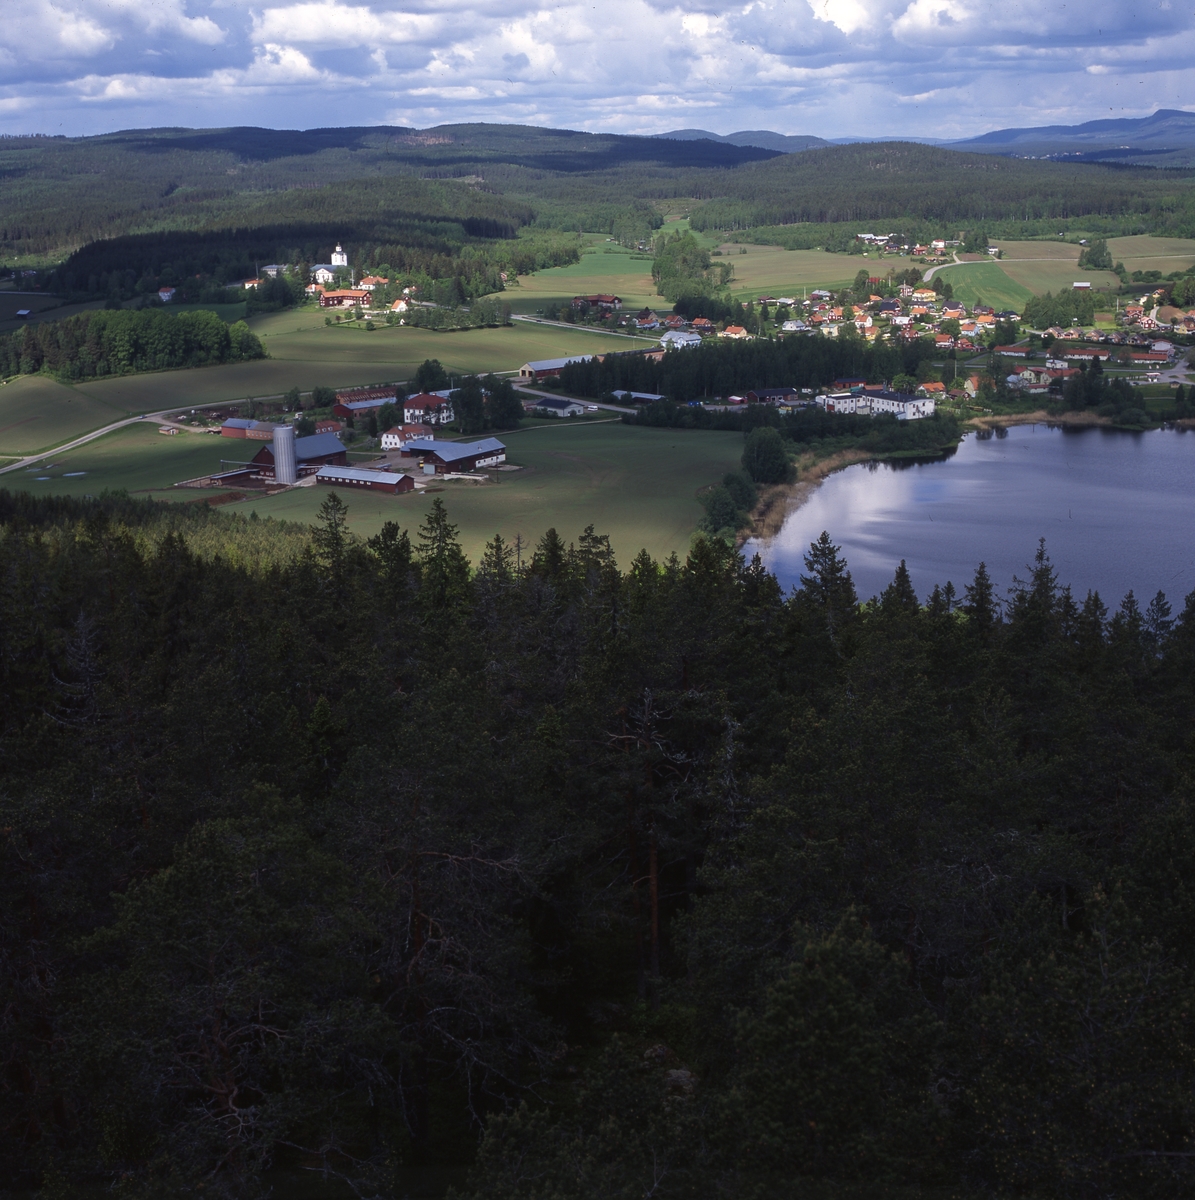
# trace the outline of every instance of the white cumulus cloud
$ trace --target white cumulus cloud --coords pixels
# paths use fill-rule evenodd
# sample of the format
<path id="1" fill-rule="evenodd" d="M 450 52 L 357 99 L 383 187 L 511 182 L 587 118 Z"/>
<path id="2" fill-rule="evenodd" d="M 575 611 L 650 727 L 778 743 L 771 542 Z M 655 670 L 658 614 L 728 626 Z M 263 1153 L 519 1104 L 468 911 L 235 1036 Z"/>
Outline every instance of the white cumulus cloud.
<path id="1" fill-rule="evenodd" d="M 1066 121 L 1192 104 L 1195 80 L 1195 13 L 1167 0 L 1135 8 L 1117 0 L 1088 0 L 1083 6 L 1004 0 L 703 0 L 347 0 L 3 0 L 0 46 L 0 129 L 69 132 L 152 124 L 254 123 L 287 127 L 393 121 L 409 125 L 482 119 L 643 133 L 696 124 L 719 132 L 768 127 L 788 133 L 962 136 L 1005 125 Z"/>

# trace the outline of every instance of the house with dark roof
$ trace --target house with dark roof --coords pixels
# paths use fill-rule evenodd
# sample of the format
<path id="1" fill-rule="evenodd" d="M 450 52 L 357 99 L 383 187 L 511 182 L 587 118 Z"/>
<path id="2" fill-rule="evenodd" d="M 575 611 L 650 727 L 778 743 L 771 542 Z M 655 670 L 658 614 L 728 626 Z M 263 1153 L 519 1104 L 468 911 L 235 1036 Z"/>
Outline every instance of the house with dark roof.
<path id="1" fill-rule="evenodd" d="M 447 425 L 454 420 L 454 410 L 451 400 L 444 396 L 424 392 L 408 397 L 403 403 L 403 419 L 405 424 Z"/>
<path id="2" fill-rule="evenodd" d="M 423 439 L 410 440 L 402 447 L 402 457 L 418 460 L 424 474 L 442 474 L 470 472 L 480 468 L 497 466 L 506 460 L 506 446 L 495 438 L 487 438 L 475 442 L 465 443 Z"/>
<path id="3" fill-rule="evenodd" d="M 798 397 L 797 389 L 790 387 L 780 387 L 782 388 L 759 389 L 749 390 L 746 394 L 746 401 L 751 404 L 766 404 L 775 405 L 795 401 Z"/>
<path id="4" fill-rule="evenodd" d="M 532 361 L 526 363 L 520 368 L 519 375 L 520 381 L 531 382 L 538 382 L 546 379 L 558 377 L 564 368 L 570 364 L 590 361 L 593 356 L 585 355 Z"/>
<path id="5" fill-rule="evenodd" d="M 295 439 L 295 456 L 298 476 L 302 477 L 313 474 L 323 465 L 347 466 L 347 451 L 334 433 L 318 433 L 311 436 Z M 272 483 L 275 478 L 275 464 L 274 441 L 260 447 L 249 463 L 240 464 L 233 470 L 214 475 L 212 479 L 227 484 Z"/>
<path id="6" fill-rule="evenodd" d="M 271 422 L 267 422 L 238 418 L 229 418 L 222 423 L 220 432 L 223 437 L 261 441 L 273 441 L 275 425 Z"/>

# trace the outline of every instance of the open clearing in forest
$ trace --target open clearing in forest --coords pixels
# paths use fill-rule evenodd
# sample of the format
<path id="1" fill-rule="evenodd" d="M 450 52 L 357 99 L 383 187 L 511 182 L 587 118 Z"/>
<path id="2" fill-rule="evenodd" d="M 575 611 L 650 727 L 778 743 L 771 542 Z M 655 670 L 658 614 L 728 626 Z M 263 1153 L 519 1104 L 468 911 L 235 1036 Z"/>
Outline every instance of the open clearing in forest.
<path id="1" fill-rule="evenodd" d="M 54 444 L 65 442 L 128 416 L 127 411 L 43 376 L 19 376 L 0 386 L 0 456 L 20 457 Z"/>
<path id="2" fill-rule="evenodd" d="M 575 540 L 587 524 L 608 535 L 624 570 L 642 547 L 659 559 L 674 551 L 684 555 L 702 512 L 696 493 L 739 465 L 743 441 L 738 433 L 660 430 L 626 426 L 618 422 L 574 424 L 527 421 L 523 429 L 501 435 L 511 462 L 527 469 L 498 473 L 498 484 L 437 481 L 438 492 L 382 497 L 347 488 L 337 492 L 349 507 L 349 526 L 364 537 L 376 533 L 388 519 L 415 531 L 436 494 L 443 499 L 471 560 L 476 562 L 486 541 L 498 532 L 511 541 L 518 535 L 532 543 L 553 525 L 566 540 Z M 44 494 L 85 495 L 122 487 L 173 503 L 194 500 L 213 493 L 172 487 L 173 483 L 218 469 L 220 459 L 248 458 L 259 444 L 196 433 L 165 437 L 148 423 L 124 428 L 66 454 L 48 456 L 54 467 L 0 477 L 0 486 Z M 270 496 L 258 495 L 223 506 L 225 511 L 311 523 L 329 489 L 319 485 Z M 86 471 L 85 475 L 67 479 L 65 473 Z"/>

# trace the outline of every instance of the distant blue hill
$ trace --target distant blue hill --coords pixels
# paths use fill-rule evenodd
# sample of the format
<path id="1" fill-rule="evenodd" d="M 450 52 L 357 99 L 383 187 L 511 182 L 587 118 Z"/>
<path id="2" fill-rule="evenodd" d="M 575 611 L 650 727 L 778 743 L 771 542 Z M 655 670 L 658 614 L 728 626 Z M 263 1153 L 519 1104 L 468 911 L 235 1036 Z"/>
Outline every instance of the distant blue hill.
<path id="1" fill-rule="evenodd" d="M 743 147 L 748 146 L 789 153 L 830 145 L 830 141 L 811 135 L 786 135 L 766 130 L 744 131 L 723 135 L 700 129 L 682 129 L 654 135 L 656 138 L 684 141 L 706 140 Z"/>
<path id="2" fill-rule="evenodd" d="M 1088 145 L 1102 145 L 1113 147 L 1126 142 L 1142 146 L 1165 144 L 1169 146 L 1186 145 L 1195 146 L 1195 113 L 1178 110 L 1162 109 L 1145 118 L 1116 118 L 1096 120 L 1077 125 L 1057 125 L 996 130 L 974 138 L 955 141 L 949 144 L 970 149 L 985 146 L 1009 147 L 1017 144 L 1066 141 Z"/>
<path id="3" fill-rule="evenodd" d="M 1158 166 L 1186 166 L 1195 161 L 1195 113 L 1179 110 L 1162 109 L 1145 118 L 1111 118 L 1091 121 L 1076 125 L 1062 125 L 1001 129 L 972 138 L 947 143 L 950 148 L 967 151 L 1077 161 L 1119 162 Z"/>
<path id="4" fill-rule="evenodd" d="M 703 140 L 742 147 L 758 147 L 782 153 L 792 153 L 820 147 L 901 140 L 973 152 L 1078 161 L 1138 163 L 1155 166 L 1186 166 L 1195 164 L 1195 112 L 1162 109 L 1145 118 L 1108 118 L 1077 124 L 998 129 L 972 138 L 951 140 L 895 134 L 865 137 L 851 136 L 825 139 L 811 135 L 786 135 L 768 130 L 752 130 L 723 135 L 700 129 L 681 129 L 653 136 L 681 141 Z"/>

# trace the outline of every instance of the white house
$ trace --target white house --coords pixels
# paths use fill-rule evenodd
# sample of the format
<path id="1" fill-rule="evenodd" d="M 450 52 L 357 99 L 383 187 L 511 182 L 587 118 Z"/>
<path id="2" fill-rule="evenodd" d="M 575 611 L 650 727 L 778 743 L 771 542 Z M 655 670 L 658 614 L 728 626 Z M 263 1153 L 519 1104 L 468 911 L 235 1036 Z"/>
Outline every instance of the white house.
<path id="1" fill-rule="evenodd" d="M 175 287 L 164 287 L 159 289 L 158 296 L 162 303 L 168 303 L 172 302 L 176 291 Z"/>
<path id="2" fill-rule="evenodd" d="M 403 406 L 404 423 L 408 424 L 445 425 L 454 420 L 454 410 L 450 400 L 434 393 L 420 393 L 405 399 Z"/>
<path id="3" fill-rule="evenodd" d="M 868 395 L 858 395 L 849 391 L 820 394 L 815 397 L 815 404 L 829 412 L 855 414 L 861 411 L 867 412 Z"/>
<path id="4" fill-rule="evenodd" d="M 699 334 L 677 330 L 666 332 L 660 339 L 660 344 L 667 349 L 679 349 L 693 347 L 701 344 L 702 340 Z"/>
<path id="5" fill-rule="evenodd" d="M 870 394 L 870 411 L 873 416 L 884 413 L 891 413 L 901 419 L 918 419 L 933 416 L 935 411 L 935 401 L 928 397 L 919 397 L 885 391 Z"/>
<path id="6" fill-rule="evenodd" d="M 408 442 L 416 440 L 429 441 L 434 440 L 434 434 L 428 431 L 427 426 L 411 424 L 394 427 L 384 432 L 381 436 L 381 449 L 386 450 L 401 450 Z"/>
<path id="7" fill-rule="evenodd" d="M 321 284 L 330 284 L 335 282 L 337 267 L 331 264 L 318 264 L 312 267 L 311 277 L 314 283 Z"/>
<path id="8" fill-rule="evenodd" d="M 582 415 L 585 411 L 585 405 L 570 399 L 542 398 L 534 406 L 534 410 L 544 415 L 558 417 L 574 417 Z"/>

